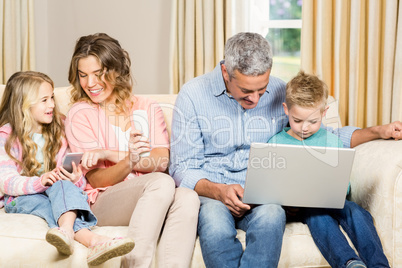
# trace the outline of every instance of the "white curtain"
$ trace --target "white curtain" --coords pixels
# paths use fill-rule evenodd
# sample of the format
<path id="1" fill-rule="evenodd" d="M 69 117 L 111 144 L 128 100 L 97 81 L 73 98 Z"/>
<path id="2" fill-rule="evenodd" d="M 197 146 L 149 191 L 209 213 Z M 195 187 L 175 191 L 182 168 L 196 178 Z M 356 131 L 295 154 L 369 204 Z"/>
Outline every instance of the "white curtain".
<path id="1" fill-rule="evenodd" d="M 239 0 L 173 0 L 172 15 L 170 49 L 170 93 L 177 93 L 183 84 L 193 78 L 213 70 L 213 69 L 224 56 L 224 48 L 226 40 L 234 34 L 244 28 L 245 15 L 244 10 L 247 1 Z"/>
<path id="2" fill-rule="evenodd" d="M 5 84 L 8 78 L 14 73 L 18 71 L 33 70 L 35 69 L 35 51 L 33 6 L 33 0 L 0 0 L 0 39 L 0 63 L 0 84 Z"/>
<path id="3" fill-rule="evenodd" d="M 328 84 L 332 95 L 339 100 L 339 108 L 342 124 L 365 127 L 388 123 L 397 120 L 402 120 L 402 75 L 402 5 L 399 0 L 389 0 L 385 1 L 371 0 L 303 0 L 302 15 L 303 24 L 301 46 L 301 68 L 308 72 L 315 73 Z"/>

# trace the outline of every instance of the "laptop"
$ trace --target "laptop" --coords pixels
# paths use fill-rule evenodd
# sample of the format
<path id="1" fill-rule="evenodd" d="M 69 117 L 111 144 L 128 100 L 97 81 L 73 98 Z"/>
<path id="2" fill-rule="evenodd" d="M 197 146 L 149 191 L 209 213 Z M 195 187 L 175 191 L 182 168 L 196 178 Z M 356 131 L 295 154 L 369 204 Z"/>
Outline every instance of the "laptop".
<path id="1" fill-rule="evenodd" d="M 304 207 L 336 208 L 340 209 L 343 208 L 347 192 L 355 153 L 355 149 L 345 148 L 327 148 L 321 147 L 292 145 L 259 143 L 252 143 L 251 146 L 243 198 L 242 202 L 250 204 L 267 204 L 271 203 L 285 206 Z"/>

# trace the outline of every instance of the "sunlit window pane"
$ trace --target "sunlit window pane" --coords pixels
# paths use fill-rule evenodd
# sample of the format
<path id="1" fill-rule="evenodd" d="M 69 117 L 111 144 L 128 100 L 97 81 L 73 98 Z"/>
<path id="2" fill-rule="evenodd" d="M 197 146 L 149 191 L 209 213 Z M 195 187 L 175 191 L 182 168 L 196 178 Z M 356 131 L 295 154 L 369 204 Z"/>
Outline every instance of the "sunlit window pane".
<path id="1" fill-rule="evenodd" d="M 246 9 L 248 13 L 247 22 L 247 26 L 249 31 L 260 33 L 270 42 L 273 49 L 273 67 L 271 71 L 272 75 L 280 78 L 287 82 L 297 74 L 300 68 L 300 51 L 302 19 L 302 0 L 247 0 Z"/>
<path id="2" fill-rule="evenodd" d="M 290 28 L 282 29 L 275 28 L 277 29 L 269 29 L 266 39 L 270 42 L 273 49 L 273 66 L 271 72 L 272 75 L 280 78 L 287 82 L 296 75 L 300 68 L 300 39 L 301 29 L 294 29 Z"/>
<path id="3" fill-rule="evenodd" d="M 278 20 L 297 19 L 301 19 L 301 12 L 302 0 L 270 0 L 270 20 Z"/>

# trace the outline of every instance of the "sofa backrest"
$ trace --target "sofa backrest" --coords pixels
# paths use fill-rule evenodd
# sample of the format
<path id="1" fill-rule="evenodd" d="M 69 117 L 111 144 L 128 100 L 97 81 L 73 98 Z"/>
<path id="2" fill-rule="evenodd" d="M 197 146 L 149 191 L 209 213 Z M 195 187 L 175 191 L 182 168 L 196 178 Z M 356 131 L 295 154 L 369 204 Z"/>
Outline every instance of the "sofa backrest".
<path id="1" fill-rule="evenodd" d="M 165 119 L 167 126 L 168 132 L 170 137 L 172 117 L 174 106 L 177 96 L 177 94 L 161 94 L 147 95 L 141 94 L 141 95 L 152 99 L 158 102 L 163 110 Z M 330 126 L 336 128 L 341 127 L 338 109 L 338 102 L 331 96 L 329 96 L 328 101 L 329 108 L 327 112 L 326 116 L 323 120 L 324 125 Z M 66 114 L 70 106 L 70 94 L 71 86 L 69 87 L 56 87 L 54 93 L 55 91 L 55 98 L 59 107 L 60 111 L 64 114 Z M 2 97 L 5 85 L 0 85 L 0 98 Z"/>

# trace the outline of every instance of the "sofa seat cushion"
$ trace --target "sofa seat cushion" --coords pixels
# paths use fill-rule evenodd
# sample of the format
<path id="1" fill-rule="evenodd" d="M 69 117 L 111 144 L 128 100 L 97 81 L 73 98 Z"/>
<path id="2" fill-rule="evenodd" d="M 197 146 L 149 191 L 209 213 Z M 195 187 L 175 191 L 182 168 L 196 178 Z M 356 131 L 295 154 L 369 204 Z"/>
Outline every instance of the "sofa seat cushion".
<path id="1" fill-rule="evenodd" d="M 9 267 L 19 267 L 29 264 L 33 267 L 54 267 L 57 263 L 57 267 L 87 267 L 86 262 L 86 257 L 87 251 L 86 247 L 77 242 L 74 243 L 74 254 L 71 256 L 63 256 L 59 254 L 55 248 L 46 242 L 45 235 L 49 228 L 46 222 L 37 216 L 18 214 L 6 214 L 3 207 L 0 211 L 0 246 L 0 252 L 5 253 L 0 256 L 0 268 L 6 265 Z M 288 223 L 285 231 L 279 267 L 329 267 L 327 263 L 318 250 L 313 241 L 307 226 L 301 223 Z M 106 226 L 104 227 L 94 227 L 93 232 L 111 237 L 120 236 L 126 236 L 128 228 L 123 226 L 119 227 Z M 194 252 L 191 267 L 205 267 L 203 260 L 198 238 L 197 239 Z M 99 267 L 120 267 L 121 258 L 119 257 L 108 261 Z M 245 247 L 245 232 L 238 230 L 238 238 Z M 154 258 L 152 267 L 157 267 L 157 259 Z"/>
<path id="2" fill-rule="evenodd" d="M 288 223 L 285 230 L 280 261 L 278 267 L 286 268 L 291 267 L 330 267 L 319 251 L 317 247 L 316 247 L 308 229 L 307 225 L 300 223 Z M 199 244 L 199 240 L 197 237 L 196 246 L 194 253 L 191 266 L 192 268 L 205 267 L 202 257 Z M 242 230 L 237 231 L 237 236 L 240 242 L 242 242 L 244 248 L 246 239 L 245 234 Z M 270 244 L 270 241 L 266 242 Z"/>
<path id="3" fill-rule="evenodd" d="M 33 215 L 15 214 L 7 214 L 3 207 L 0 211 L 0 267 L 87 267 L 86 259 L 87 255 L 87 248 L 83 245 L 77 242 L 74 243 L 74 254 L 70 256 L 64 256 L 59 254 L 55 247 L 46 242 L 45 237 L 46 233 L 49 229 L 47 223 L 42 219 Z M 92 230 L 99 234 L 110 236 L 110 237 L 123 236 L 127 234 L 127 227 L 96 227 Z M 98 267 L 120 267 L 121 257 L 110 260 Z"/>

